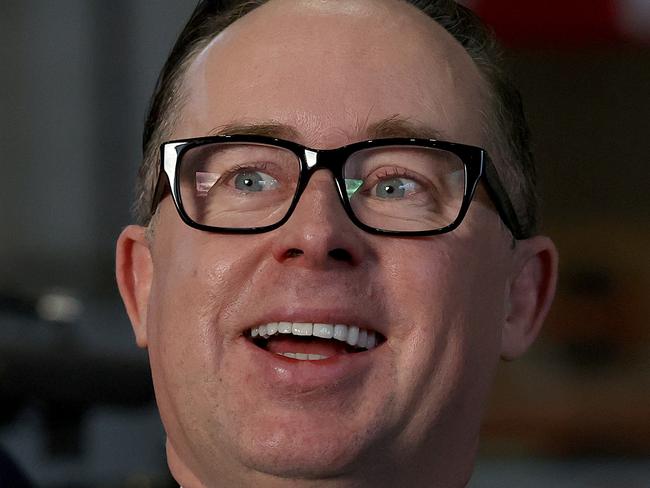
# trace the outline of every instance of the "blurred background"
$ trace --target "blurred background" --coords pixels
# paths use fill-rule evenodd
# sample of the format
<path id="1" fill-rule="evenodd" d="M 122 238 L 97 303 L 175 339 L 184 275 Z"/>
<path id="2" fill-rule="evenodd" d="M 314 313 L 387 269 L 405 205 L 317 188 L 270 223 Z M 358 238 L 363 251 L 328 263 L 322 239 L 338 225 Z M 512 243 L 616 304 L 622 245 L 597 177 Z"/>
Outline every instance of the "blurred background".
<path id="1" fill-rule="evenodd" d="M 140 154 L 140 138 L 146 106 L 161 65 L 194 5 L 194 0 L 1 0 L 0 5 L 0 145 L 2 170 L 0 252 L 0 445 L 39 487 L 173 487 L 165 464 L 163 432 L 154 405 L 146 354 L 135 347 L 129 324 L 118 297 L 113 277 L 114 243 L 120 229 L 130 221 L 130 205 Z M 544 1 L 476 0 L 467 2 L 491 25 L 507 47 L 508 60 L 522 92 L 533 133 L 544 198 L 544 231 L 554 238 L 561 252 L 561 277 L 557 299 L 541 337 L 525 359 L 501 365 L 485 423 L 480 458 L 470 487 L 650 487 L 650 157 L 650 0 L 548 0 Z"/>

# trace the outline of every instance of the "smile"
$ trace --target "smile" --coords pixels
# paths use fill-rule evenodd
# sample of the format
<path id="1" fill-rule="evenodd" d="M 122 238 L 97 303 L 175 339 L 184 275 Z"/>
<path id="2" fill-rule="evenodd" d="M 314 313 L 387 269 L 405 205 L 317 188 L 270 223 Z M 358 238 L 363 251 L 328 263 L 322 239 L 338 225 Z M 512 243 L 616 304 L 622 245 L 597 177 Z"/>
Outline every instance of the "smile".
<path id="1" fill-rule="evenodd" d="M 304 322 L 283 322 L 271 322 L 248 330 L 247 336 L 256 346 L 278 355 L 297 360 L 306 361 L 319 361 L 341 354 L 357 353 L 372 350 L 386 340 L 378 332 L 350 325 Z"/>

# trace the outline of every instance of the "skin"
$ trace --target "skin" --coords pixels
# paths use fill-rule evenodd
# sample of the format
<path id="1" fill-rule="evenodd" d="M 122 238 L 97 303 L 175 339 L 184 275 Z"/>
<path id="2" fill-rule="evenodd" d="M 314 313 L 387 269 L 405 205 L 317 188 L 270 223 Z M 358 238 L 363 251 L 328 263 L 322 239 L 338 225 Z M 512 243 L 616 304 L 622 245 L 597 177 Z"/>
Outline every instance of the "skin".
<path id="1" fill-rule="evenodd" d="M 424 238 L 401 238 L 371 235 L 355 227 L 344 213 L 328 171 L 315 173 L 290 220 L 282 228 L 255 236 L 210 234 L 190 228 L 180 220 L 168 196 L 160 203 L 153 239 L 138 225 L 125 228 L 117 244 L 117 281 L 140 346 L 148 348 L 158 405 L 168 437 L 168 459 L 173 475 L 185 488 L 223 486 L 465 486 L 471 474 L 483 406 L 499 358 L 512 359 L 523 353 L 536 337 L 554 292 L 557 257 L 552 242 L 541 235 L 512 245 L 512 240 L 481 187 L 462 225 L 452 233 Z M 484 109 L 484 85 L 476 67 L 460 45 L 439 26 L 411 6 L 392 0 L 368 1 L 273 0 L 231 25 L 194 59 L 184 79 L 187 99 L 171 138 L 199 137 L 229 124 L 281 123 L 294 128 L 289 137 L 316 148 L 331 148 L 369 138 L 369 125 L 395 116 L 436 131 L 447 140 L 487 147 L 480 116 Z M 356 315 L 387 336 L 386 344 L 369 354 L 363 368 L 331 384 L 310 387 L 298 382 L 289 370 L 265 371 L 251 358 L 241 331 L 264 321 L 265 313 L 299 313 L 305 309 Z"/>

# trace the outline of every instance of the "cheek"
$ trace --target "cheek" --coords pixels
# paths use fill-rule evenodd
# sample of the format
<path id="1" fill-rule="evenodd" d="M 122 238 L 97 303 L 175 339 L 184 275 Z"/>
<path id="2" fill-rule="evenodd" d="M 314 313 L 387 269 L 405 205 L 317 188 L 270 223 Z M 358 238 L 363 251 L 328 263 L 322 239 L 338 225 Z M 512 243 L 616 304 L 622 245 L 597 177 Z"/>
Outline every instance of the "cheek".
<path id="1" fill-rule="evenodd" d="M 194 267 L 188 266 L 184 267 L 175 262 L 167 265 L 154 280 L 152 287 L 152 295 L 148 317 L 149 351 L 151 366 L 158 402 L 163 404 L 172 397 L 189 397 L 192 391 L 201 389 L 197 385 L 206 381 L 209 375 L 205 365 L 212 364 L 211 358 L 218 353 L 216 349 L 218 343 L 214 339 L 215 330 L 210 326 L 211 321 L 206 310 L 206 289 L 198 279 Z"/>
<path id="2" fill-rule="evenodd" d="M 476 249 L 455 238 L 446 239 L 438 237 L 441 242 L 421 241 L 407 241 L 395 249 L 383 262 L 384 282 L 390 283 L 391 291 L 389 296 L 395 297 L 393 310 L 399 314 L 401 319 L 413 319 L 416 315 L 419 322 L 425 322 L 434 328 L 460 320 L 461 324 L 473 319 L 491 321 L 490 317 L 503 314 L 506 268 L 499 253 Z"/>
<path id="3" fill-rule="evenodd" d="M 463 390 L 471 392 L 476 383 L 486 384 L 498 359 L 501 327 L 504 317 L 505 266 L 499 252 L 490 253 L 468 245 L 460 235 L 438 236 L 436 241 L 407 241 L 387 264 L 387 271 L 390 275 L 389 282 L 393 284 L 390 296 L 394 298 L 391 309 L 396 322 L 395 345 L 400 363 L 397 371 L 401 378 L 401 387 L 419 391 L 427 398 L 461 394 Z M 492 255 L 494 259 L 486 260 L 485 255 Z M 409 261 L 403 256 L 414 256 Z M 441 405 L 440 400 L 430 403 Z M 459 393 L 451 393 L 454 388 Z"/>
<path id="4" fill-rule="evenodd" d="M 154 373 L 160 377 L 159 383 L 167 388 L 190 392 L 197 382 L 209 382 L 216 377 L 224 350 L 232 336 L 232 329 L 222 326 L 229 323 L 229 317 L 250 284 L 252 275 L 255 271 L 255 253 L 246 251 L 246 246 L 250 246 L 250 238 L 246 241 L 198 232 L 186 226 L 181 222 L 177 225 L 169 224 L 170 218 L 156 230 L 153 258 L 154 262 L 154 271 L 148 317 L 149 352 Z"/>
<path id="5" fill-rule="evenodd" d="M 233 336 L 232 318 L 241 298 L 254 280 L 256 251 L 247 249 L 252 241 L 198 233 L 189 228 L 179 228 L 169 225 L 156 230 L 154 250 L 154 272 L 148 316 L 148 347 L 157 402 L 167 433 L 174 439 L 184 439 L 191 444 L 189 432 L 208 419 L 215 422 L 220 420 L 213 412 L 224 410 L 223 395 L 218 394 L 227 383 L 229 390 L 238 387 L 222 372 L 237 370 L 227 363 L 226 349 Z M 205 441 L 205 445 L 213 445 L 212 441 Z M 204 436 L 211 435 L 206 429 Z"/>

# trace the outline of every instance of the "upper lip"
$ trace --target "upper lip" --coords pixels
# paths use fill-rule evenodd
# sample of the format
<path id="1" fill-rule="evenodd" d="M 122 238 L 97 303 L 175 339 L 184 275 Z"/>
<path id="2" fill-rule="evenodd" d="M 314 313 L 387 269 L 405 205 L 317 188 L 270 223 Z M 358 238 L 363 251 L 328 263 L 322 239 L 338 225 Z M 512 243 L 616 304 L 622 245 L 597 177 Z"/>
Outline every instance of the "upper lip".
<path id="1" fill-rule="evenodd" d="M 255 327 L 269 323 L 285 321 L 288 322 L 303 322 L 333 324 L 344 324 L 350 326 L 354 326 L 379 333 L 385 337 L 387 336 L 386 332 L 387 324 L 378 322 L 368 317 L 367 314 L 361 314 L 356 310 L 331 309 L 319 308 L 294 308 L 290 309 L 279 309 L 265 313 L 258 318 L 245 325 L 241 332 L 243 334 Z"/>

